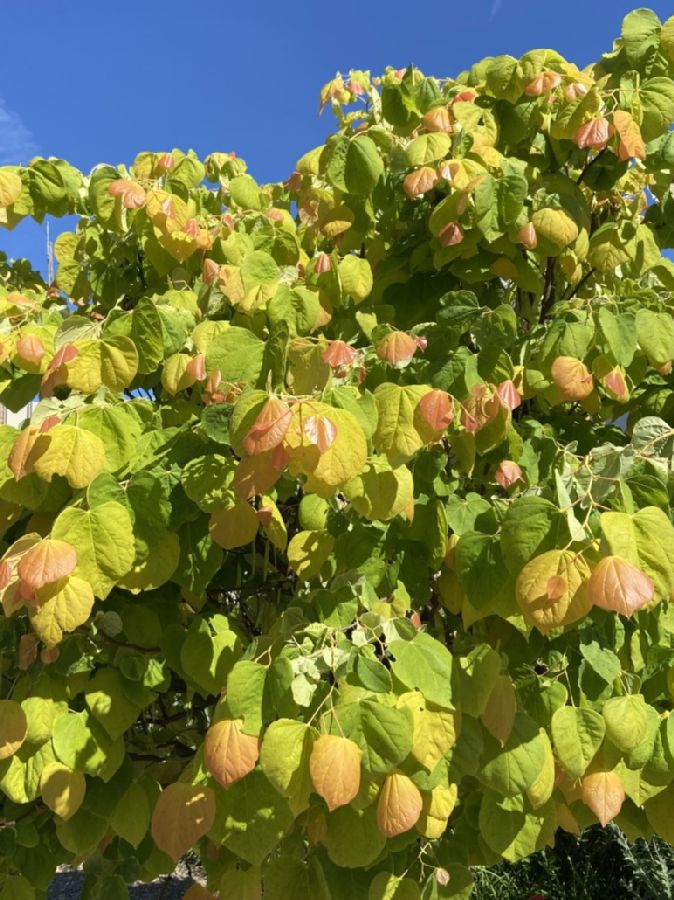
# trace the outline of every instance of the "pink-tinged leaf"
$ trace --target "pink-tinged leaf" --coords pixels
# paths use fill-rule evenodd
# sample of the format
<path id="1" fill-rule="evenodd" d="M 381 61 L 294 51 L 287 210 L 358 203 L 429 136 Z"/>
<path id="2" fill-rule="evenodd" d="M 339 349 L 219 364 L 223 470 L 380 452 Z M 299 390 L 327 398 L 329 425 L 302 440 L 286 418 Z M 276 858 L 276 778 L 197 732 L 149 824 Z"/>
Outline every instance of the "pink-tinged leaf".
<path id="1" fill-rule="evenodd" d="M 574 83 L 564 88 L 564 96 L 569 100 L 575 100 L 587 94 L 588 88 L 585 84 L 579 83 Z"/>
<path id="2" fill-rule="evenodd" d="M 475 433 L 488 424 L 497 416 L 501 407 L 500 398 L 490 385 L 482 383 L 473 386 L 469 396 L 461 406 L 461 424 L 470 433 Z"/>
<path id="3" fill-rule="evenodd" d="M 140 184 L 129 179 L 122 178 L 112 182 L 108 188 L 108 193 L 114 197 L 120 197 L 124 207 L 128 209 L 138 209 L 144 207 L 146 200 L 146 192 Z"/>
<path id="4" fill-rule="evenodd" d="M 42 378 L 40 394 L 44 397 L 52 396 L 51 395 L 55 387 L 66 382 L 67 376 L 65 366 L 79 356 L 79 350 L 74 344 L 70 343 L 64 345 L 58 350 L 50 361 L 46 371 Z"/>
<path id="5" fill-rule="evenodd" d="M 527 96 L 536 97 L 548 93 L 553 90 L 561 84 L 562 78 L 560 74 L 552 71 L 546 71 L 541 73 L 534 79 L 526 85 L 524 92 Z"/>
<path id="6" fill-rule="evenodd" d="M 393 365 L 405 362 L 412 358 L 418 348 L 416 340 L 407 333 L 394 330 L 381 339 L 376 349 L 376 353 L 379 358 Z"/>
<path id="7" fill-rule="evenodd" d="M 439 389 L 433 389 L 423 396 L 419 402 L 418 408 L 420 414 L 429 427 L 435 431 L 444 431 L 452 421 L 454 416 L 453 400 L 448 393 Z"/>
<path id="8" fill-rule="evenodd" d="M 670 374 L 672 370 L 673 365 L 672 361 L 668 361 L 657 368 L 658 374 L 665 376 Z"/>
<path id="9" fill-rule="evenodd" d="M 214 283 L 219 276 L 220 266 L 215 260 L 208 258 L 204 260 L 202 268 L 202 277 L 205 284 L 210 285 Z"/>
<path id="10" fill-rule="evenodd" d="M 524 483 L 525 479 L 522 470 L 518 464 L 510 460 L 502 460 L 497 467 L 495 474 L 495 480 L 502 488 L 507 489 L 511 487 L 519 482 Z"/>
<path id="11" fill-rule="evenodd" d="M 197 220 L 193 218 L 189 218 L 185 223 L 183 227 L 183 232 L 188 236 L 192 238 L 197 238 L 199 235 L 199 226 Z"/>
<path id="12" fill-rule="evenodd" d="M 422 335 L 418 335 L 414 338 L 418 348 L 421 352 L 425 352 L 427 348 L 428 344 L 428 339 Z"/>
<path id="13" fill-rule="evenodd" d="M 276 471 L 280 473 L 286 468 L 289 462 L 289 455 L 283 445 L 279 445 L 272 450 L 272 464 Z"/>
<path id="14" fill-rule="evenodd" d="M 281 443 L 288 429 L 292 416 L 290 408 L 286 402 L 276 397 L 271 397 L 263 406 L 254 423 L 243 442 L 244 451 L 248 455 L 253 455 L 273 449 Z"/>
<path id="15" fill-rule="evenodd" d="M 458 172 L 460 168 L 459 163 L 444 161 L 440 163 L 438 170 L 438 174 L 440 178 L 451 182 L 457 172 Z"/>
<path id="16" fill-rule="evenodd" d="M 521 404 L 522 400 L 515 384 L 512 380 L 505 380 L 496 387 L 496 392 L 502 405 L 511 411 L 517 409 Z"/>
<path id="17" fill-rule="evenodd" d="M 422 196 L 434 188 L 440 178 L 435 170 L 428 166 L 424 166 L 409 173 L 405 178 L 403 184 L 403 189 L 406 195 L 411 199 L 415 199 Z"/>
<path id="18" fill-rule="evenodd" d="M 445 887 L 449 884 L 450 880 L 450 874 L 448 870 L 444 868 L 436 868 L 434 875 L 436 881 L 440 886 Z"/>
<path id="19" fill-rule="evenodd" d="M 622 373 L 619 369 L 615 368 L 600 379 L 606 389 L 618 402 L 625 403 L 629 398 L 629 391 L 624 377 Z"/>
<path id="20" fill-rule="evenodd" d="M 166 172 L 171 171 L 175 165 L 175 161 L 173 157 L 172 153 L 162 153 L 157 161 L 157 165 L 160 170 Z"/>
<path id="21" fill-rule="evenodd" d="M 322 360 L 335 369 L 351 365 L 357 358 L 359 354 L 357 350 L 341 340 L 332 340 L 322 355 Z"/>
<path id="22" fill-rule="evenodd" d="M 40 434 L 47 432 L 61 423 L 61 418 L 57 415 L 50 415 L 45 418 L 40 424 L 39 429 Z"/>
<path id="23" fill-rule="evenodd" d="M 23 585 L 31 591 L 36 591 L 46 585 L 66 577 L 74 570 L 77 564 L 77 554 L 75 548 L 70 544 L 64 541 L 46 538 L 25 552 L 18 563 L 18 573 Z"/>
<path id="24" fill-rule="evenodd" d="M 563 576 L 557 575 L 553 575 L 548 579 L 546 587 L 546 596 L 551 601 L 555 601 L 567 594 L 569 587 L 567 580 Z"/>
<path id="25" fill-rule="evenodd" d="M 522 245 L 528 249 L 533 250 L 537 247 L 538 241 L 537 233 L 534 225 L 531 222 L 520 228 L 517 234 L 517 239 Z"/>
<path id="26" fill-rule="evenodd" d="M 37 335 L 30 334 L 26 334 L 19 339 L 16 344 L 16 350 L 21 359 L 33 364 L 38 365 L 45 354 L 43 343 Z"/>
<path id="27" fill-rule="evenodd" d="M 601 560 L 592 572 L 588 586 L 589 598 L 593 604 L 609 611 L 613 611 L 628 617 L 651 601 L 654 595 L 654 582 L 649 576 L 625 560 L 617 556 L 608 556 Z"/>
<path id="28" fill-rule="evenodd" d="M 576 144 L 580 149 L 587 148 L 596 150 L 600 150 L 604 149 L 608 142 L 614 131 L 613 127 L 605 117 L 598 117 L 590 120 L 579 127 L 574 138 Z"/>
<path id="29" fill-rule="evenodd" d="M 464 230 L 460 223 L 456 222 L 451 222 L 439 231 L 438 238 L 442 247 L 456 245 L 462 242 L 464 238 Z"/>
<path id="30" fill-rule="evenodd" d="M 468 89 L 460 92 L 452 98 L 452 103 L 463 102 L 474 102 L 476 97 L 476 92 L 472 90 Z"/>
<path id="31" fill-rule="evenodd" d="M 21 636 L 19 643 L 19 657 L 18 664 L 20 670 L 27 671 L 37 658 L 37 650 L 38 640 L 36 636 L 32 634 L 26 634 Z"/>
<path id="32" fill-rule="evenodd" d="M 319 415 L 314 415 L 306 418 L 303 423 L 303 433 L 308 442 L 316 446 L 320 452 L 325 452 L 333 443 L 337 435 L 337 429 L 335 425 L 327 416 Z"/>
<path id="33" fill-rule="evenodd" d="M 273 450 L 252 456 L 244 457 L 239 463 L 234 474 L 233 485 L 235 491 L 240 498 L 246 500 L 254 496 L 265 494 L 275 485 L 279 478 L 281 470 L 274 465 L 274 454 L 283 449 L 281 445 Z"/>
<path id="34" fill-rule="evenodd" d="M 330 272 L 332 267 L 332 263 L 330 257 L 327 253 L 322 252 L 318 254 L 315 261 L 314 270 L 316 274 L 324 274 Z"/>
<path id="35" fill-rule="evenodd" d="M 207 376 L 205 361 L 205 358 L 203 354 L 198 354 L 190 360 L 186 367 L 186 373 L 190 375 L 195 381 L 204 381 Z"/>

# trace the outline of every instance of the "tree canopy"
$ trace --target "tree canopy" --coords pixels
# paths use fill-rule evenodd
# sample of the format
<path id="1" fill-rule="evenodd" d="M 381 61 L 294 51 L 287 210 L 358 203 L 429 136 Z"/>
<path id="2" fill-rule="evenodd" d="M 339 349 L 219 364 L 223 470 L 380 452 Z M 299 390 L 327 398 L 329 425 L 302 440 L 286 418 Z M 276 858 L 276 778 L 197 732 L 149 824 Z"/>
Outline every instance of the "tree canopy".
<path id="1" fill-rule="evenodd" d="M 47 285 L 28 262 L 0 259 L 0 402 L 15 411 L 40 395 L 24 427 L 0 426 L 0 697 L 0 893 L 21 899 L 44 895 L 56 866 L 86 861 L 85 897 L 125 896 L 125 883 L 165 873 L 194 848 L 221 900 L 404 900 L 469 897 L 472 866 L 522 858 L 552 842 L 555 832 L 615 821 L 632 837 L 657 833 L 674 842 L 674 530 L 672 519 L 674 432 L 674 265 L 662 251 L 674 246 L 674 22 L 639 9 L 627 16 L 612 50 L 583 70 L 550 49 L 485 59 L 455 78 L 437 79 L 414 68 L 337 75 L 320 94 L 338 122 L 325 144 L 305 153 L 286 182 L 258 184 L 235 153 L 142 152 L 130 166 L 97 165 L 89 175 L 54 157 L 0 168 L 0 224 L 11 229 L 26 217 L 77 215 L 77 226 L 55 240 L 55 281 Z"/>

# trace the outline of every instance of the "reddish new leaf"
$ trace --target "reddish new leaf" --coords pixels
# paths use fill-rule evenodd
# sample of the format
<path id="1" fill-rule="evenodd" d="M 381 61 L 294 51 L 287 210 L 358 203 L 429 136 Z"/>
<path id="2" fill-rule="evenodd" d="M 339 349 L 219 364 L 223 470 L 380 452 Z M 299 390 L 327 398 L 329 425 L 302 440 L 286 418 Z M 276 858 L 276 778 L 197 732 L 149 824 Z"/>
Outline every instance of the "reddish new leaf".
<path id="1" fill-rule="evenodd" d="M 419 413 L 432 430 L 437 431 L 444 431 L 452 421 L 454 415 L 453 400 L 448 393 L 439 389 L 433 389 L 423 396 L 419 403 L 418 407 Z"/>
<path id="2" fill-rule="evenodd" d="M 592 571 L 588 588 L 591 602 L 604 609 L 617 612 L 622 615 L 629 616 L 650 602 L 654 595 L 654 582 L 648 575 L 618 556 L 607 556 Z"/>
<path id="3" fill-rule="evenodd" d="M 243 447 L 246 454 L 253 455 L 273 449 L 281 443 L 288 429 L 292 415 L 290 408 L 286 402 L 276 397 L 271 397 L 264 405 L 260 411 L 253 425 L 244 439 Z"/>

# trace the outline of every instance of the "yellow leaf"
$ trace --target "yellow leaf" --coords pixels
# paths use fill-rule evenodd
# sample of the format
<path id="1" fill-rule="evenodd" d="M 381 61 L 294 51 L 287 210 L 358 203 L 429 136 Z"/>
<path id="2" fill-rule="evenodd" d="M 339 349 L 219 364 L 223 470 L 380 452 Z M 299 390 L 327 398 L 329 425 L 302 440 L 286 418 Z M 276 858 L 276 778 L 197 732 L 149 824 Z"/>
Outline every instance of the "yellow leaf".
<path id="1" fill-rule="evenodd" d="M 554 244 L 561 248 L 567 247 L 575 241 L 579 233 L 578 226 L 568 214 L 562 210 L 547 208 L 543 208 L 533 213 L 531 220 L 538 235 L 546 238 Z"/>
<path id="2" fill-rule="evenodd" d="M 539 733 L 546 746 L 545 758 L 544 763 L 536 778 L 526 790 L 527 796 L 533 808 L 538 809 L 544 805 L 551 798 L 555 785 L 555 762 L 551 744 L 546 732 L 542 728 Z"/>
<path id="3" fill-rule="evenodd" d="M 93 394 L 103 385 L 114 391 L 120 391 L 129 385 L 137 373 L 138 365 L 138 354 L 132 339 L 122 336 L 98 340 L 85 340 L 75 343 L 78 355 L 65 364 L 67 385 L 85 394 Z"/>
<path id="4" fill-rule="evenodd" d="M 48 584 L 36 592 L 38 608 L 29 610 L 29 615 L 34 631 L 47 647 L 53 647 L 60 643 L 64 632 L 71 632 L 86 622 L 90 615 L 94 602 L 94 595 L 90 584 L 79 577 L 71 576 L 64 580 Z"/>
<path id="5" fill-rule="evenodd" d="M 484 725 L 501 744 L 505 744 L 509 737 L 514 723 L 517 706 L 516 694 L 510 675 L 499 675 L 494 684 L 485 709 L 481 717 Z"/>
<path id="6" fill-rule="evenodd" d="M 287 530 L 282 515 L 273 499 L 268 496 L 263 496 L 260 502 L 260 506 L 257 513 L 258 518 L 267 537 L 275 548 L 283 552 L 286 549 L 288 538 Z"/>
<path id="7" fill-rule="evenodd" d="M 0 700 L 0 761 L 13 755 L 22 745 L 26 737 L 28 726 L 25 713 L 19 704 L 11 700 Z"/>
<path id="8" fill-rule="evenodd" d="M 401 694 L 396 706 L 410 711 L 412 717 L 413 733 L 412 757 L 430 773 L 455 745 L 459 731 L 458 713 L 452 710 L 442 709 L 427 701 L 419 691 L 412 691 Z"/>
<path id="9" fill-rule="evenodd" d="M 458 794 L 458 786 L 454 784 L 445 785 L 440 784 L 431 791 L 424 793 L 422 811 L 416 826 L 417 830 L 426 837 L 433 839 L 439 838 L 447 828 L 448 820 L 454 809 Z"/>
<path id="10" fill-rule="evenodd" d="M 79 489 L 86 487 L 105 467 L 106 461 L 104 444 L 98 436 L 89 431 L 69 425 L 58 425 L 37 438 L 30 456 L 33 470 L 42 479 L 50 482 L 54 474 L 65 476 L 72 488 Z"/>
<path id="11" fill-rule="evenodd" d="M 85 795 L 86 785 L 84 775 L 58 762 L 47 764 L 40 777 L 40 789 L 43 802 L 62 819 L 67 820 L 71 818 L 81 806 Z"/>
<path id="12" fill-rule="evenodd" d="M 242 723 L 238 720 L 222 720 L 211 726 L 207 731 L 204 743 L 204 764 L 213 777 L 226 789 L 254 769 L 259 757 L 259 738 L 242 732 Z"/>
<path id="13" fill-rule="evenodd" d="M 326 532 L 310 531 L 300 531 L 290 541 L 287 552 L 289 565 L 301 580 L 308 581 L 317 576 L 332 553 L 335 540 L 333 536 Z"/>
<path id="14" fill-rule="evenodd" d="M 416 426 L 415 413 L 422 397 L 432 389 L 422 385 L 412 385 L 403 387 L 390 383 L 385 383 L 378 386 L 374 393 L 379 416 L 376 430 L 373 436 L 374 445 L 378 452 L 385 454 L 392 465 L 397 466 L 408 461 L 427 443 Z"/>
<path id="15" fill-rule="evenodd" d="M 317 738 L 312 749 L 309 765 L 312 782 L 317 792 L 325 801 L 330 811 L 349 803 L 357 796 L 360 787 L 362 750 L 352 741 L 336 735 L 324 734 Z"/>
<path id="16" fill-rule="evenodd" d="M 214 542 L 226 549 L 231 549 L 242 546 L 253 541 L 258 531 L 258 519 L 255 511 L 251 505 L 244 501 L 236 501 L 233 505 L 225 509 L 219 510 L 211 515 L 209 522 L 209 531 Z"/>
<path id="17" fill-rule="evenodd" d="M 355 509 L 360 515 L 372 521 L 377 520 L 386 521 L 404 512 L 413 497 L 414 488 L 412 474 L 404 464 L 394 469 L 383 459 L 378 458 L 368 463 L 364 471 L 345 486 L 344 493 Z"/>
<path id="18" fill-rule="evenodd" d="M 157 846 L 176 862 L 206 834 L 213 824 L 215 816 L 215 799 L 212 791 L 209 787 L 180 783 L 174 783 L 166 787 L 158 797 L 153 811 L 151 823 L 151 834 Z"/>
<path id="19" fill-rule="evenodd" d="M 408 776 L 395 772 L 386 777 L 379 796 L 377 811 L 377 824 L 380 831 L 388 837 L 394 837 L 411 829 L 419 819 L 422 811 L 422 799 L 420 791 Z"/>
<path id="20" fill-rule="evenodd" d="M 603 827 L 619 814 L 625 799 L 625 791 L 622 781 L 614 771 L 596 771 L 584 775 L 582 779 L 582 801 L 592 810 Z"/>
<path id="21" fill-rule="evenodd" d="M 18 173 L 8 170 L 8 167 L 3 167 L 0 171 L 0 208 L 6 208 L 12 205 L 19 197 L 22 191 L 22 182 Z"/>
<path id="22" fill-rule="evenodd" d="M 572 551 L 550 550 L 529 561 L 519 574 L 516 584 L 517 601 L 526 620 L 544 633 L 560 626 L 573 623 L 586 615 L 591 608 L 588 592 L 589 568 L 582 558 Z"/>
<path id="23" fill-rule="evenodd" d="M 284 441 L 284 447 L 288 455 L 291 475 L 307 475 L 305 491 L 317 493 L 321 497 L 328 498 L 332 496 L 363 470 L 367 459 L 367 444 L 362 428 L 354 416 L 346 410 L 332 407 L 319 401 L 305 401 L 295 407 Z M 321 440 L 314 427 L 317 422 L 324 423 L 330 429 L 330 443 L 322 449 L 316 442 Z M 327 431 L 325 427 L 320 429 L 321 434 Z"/>
<path id="24" fill-rule="evenodd" d="M 361 302 L 372 292 L 373 280 L 372 270 L 368 261 L 353 254 L 347 254 L 338 265 L 339 276 L 344 292 L 352 297 L 356 304 Z"/>

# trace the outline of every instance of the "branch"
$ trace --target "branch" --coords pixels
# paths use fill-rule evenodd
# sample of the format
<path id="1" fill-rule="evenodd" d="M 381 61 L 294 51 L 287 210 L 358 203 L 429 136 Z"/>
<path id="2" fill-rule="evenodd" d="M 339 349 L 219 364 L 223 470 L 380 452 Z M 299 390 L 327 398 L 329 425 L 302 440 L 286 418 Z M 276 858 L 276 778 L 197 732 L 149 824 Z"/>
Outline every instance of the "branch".
<path id="1" fill-rule="evenodd" d="M 540 315 L 540 322 L 542 323 L 549 312 L 555 301 L 555 291 L 556 287 L 555 278 L 555 257 L 548 257 L 544 278 L 544 289 Z"/>
<path id="2" fill-rule="evenodd" d="M 595 269 L 591 268 L 578 282 L 571 292 L 568 296 L 564 298 L 567 301 L 571 299 L 578 293 L 581 288 L 595 273 Z"/>
<path id="3" fill-rule="evenodd" d="M 602 156 L 607 152 L 607 148 L 604 148 L 585 165 L 578 178 L 575 184 L 579 184 L 582 182 L 589 171 Z"/>

